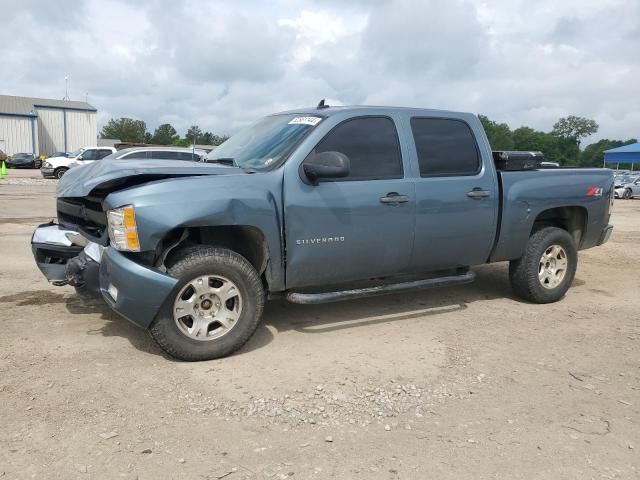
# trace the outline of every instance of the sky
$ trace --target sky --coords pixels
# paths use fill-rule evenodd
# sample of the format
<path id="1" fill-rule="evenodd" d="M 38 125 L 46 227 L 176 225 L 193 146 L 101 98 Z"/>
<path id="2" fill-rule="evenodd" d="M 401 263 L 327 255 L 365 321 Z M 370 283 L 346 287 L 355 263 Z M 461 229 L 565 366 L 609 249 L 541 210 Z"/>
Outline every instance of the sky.
<path id="1" fill-rule="evenodd" d="M 99 128 L 113 117 L 129 117 L 144 120 L 150 132 L 161 123 L 172 123 L 181 135 L 192 123 L 216 134 L 231 134 L 261 116 L 283 110 L 314 105 L 324 97 L 331 104 L 360 104 L 426 107 L 482 113 L 513 128 L 525 125 L 548 132 L 561 116 L 577 115 L 595 119 L 601 130 L 582 145 L 604 138 L 621 139 L 640 138 L 640 0 L 506 0 L 484 1 L 450 0 L 315 0 L 228 1 L 44 0 L 0 0 L 3 40 L 0 44 L 0 94 L 53 98 L 65 96 L 65 76 L 69 77 L 69 97 L 73 100 L 86 100 L 97 108 Z"/>

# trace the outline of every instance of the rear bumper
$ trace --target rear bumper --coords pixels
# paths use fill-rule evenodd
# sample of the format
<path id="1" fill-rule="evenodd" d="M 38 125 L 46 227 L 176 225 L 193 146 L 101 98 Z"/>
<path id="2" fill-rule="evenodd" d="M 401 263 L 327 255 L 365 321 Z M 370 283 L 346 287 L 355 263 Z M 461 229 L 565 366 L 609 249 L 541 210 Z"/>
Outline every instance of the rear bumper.
<path id="1" fill-rule="evenodd" d="M 100 290 L 104 299 L 112 309 L 140 327 L 148 328 L 163 304 L 177 283 L 177 279 L 158 271 L 135 262 L 111 247 L 107 247 L 104 252 L 100 266 Z"/>
<path id="2" fill-rule="evenodd" d="M 597 244 L 598 246 L 603 244 L 607 242 L 609 239 L 611 235 L 613 230 L 613 226 L 609 224 L 603 230 L 599 240 Z"/>

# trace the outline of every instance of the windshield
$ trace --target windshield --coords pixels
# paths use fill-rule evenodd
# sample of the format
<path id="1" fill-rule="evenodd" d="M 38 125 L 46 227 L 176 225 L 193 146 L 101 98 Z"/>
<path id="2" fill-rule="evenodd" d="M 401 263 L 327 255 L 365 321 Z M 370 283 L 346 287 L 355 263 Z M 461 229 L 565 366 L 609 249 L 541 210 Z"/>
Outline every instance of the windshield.
<path id="1" fill-rule="evenodd" d="M 210 162 L 227 163 L 231 165 L 236 165 L 244 169 L 251 169 L 260 170 L 276 165 L 288 155 L 309 131 L 315 127 L 323 118 L 319 116 L 307 116 L 292 114 L 265 117 L 230 138 L 207 155 L 203 161 Z"/>
<path id="2" fill-rule="evenodd" d="M 30 154 L 24 153 L 18 153 L 13 156 L 14 159 L 22 159 L 27 158 L 31 155 Z"/>
<path id="3" fill-rule="evenodd" d="M 81 148 L 69 154 L 68 158 L 74 158 L 80 155 L 84 150 L 84 148 Z"/>

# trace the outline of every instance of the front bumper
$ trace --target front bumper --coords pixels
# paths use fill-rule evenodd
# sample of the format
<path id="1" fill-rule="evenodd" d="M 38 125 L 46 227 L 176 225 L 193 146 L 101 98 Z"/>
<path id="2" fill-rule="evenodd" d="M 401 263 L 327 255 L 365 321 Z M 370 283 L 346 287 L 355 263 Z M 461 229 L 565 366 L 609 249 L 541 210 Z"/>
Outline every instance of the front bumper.
<path id="1" fill-rule="evenodd" d="M 177 283 L 178 279 L 138 263 L 111 247 L 106 247 L 100 265 L 100 289 L 103 297 L 112 309 L 140 327 L 148 328 L 163 304 Z"/>
<path id="2" fill-rule="evenodd" d="M 98 266 L 100 262 L 103 247 L 88 240 L 75 231 L 63 228 L 55 223 L 42 224 L 35 230 L 31 241 L 34 258 L 39 269 L 50 282 L 57 286 L 68 285 L 79 287 L 85 287 L 84 291 L 88 293 L 99 294 L 99 283 Z"/>
<path id="3" fill-rule="evenodd" d="M 613 226 L 609 224 L 604 228 L 600 238 L 597 244 L 598 246 L 603 244 L 607 242 L 609 240 L 613 230 Z"/>
<path id="4" fill-rule="evenodd" d="M 148 328 L 166 299 L 179 281 L 175 278 L 139 263 L 110 247 L 103 247 L 86 239 L 77 232 L 66 229 L 54 223 L 39 225 L 32 237 L 32 250 L 37 266 L 49 281 L 57 286 L 69 285 L 82 288 L 88 294 L 101 295 L 111 308 L 135 324 L 144 328 Z"/>
<path id="5" fill-rule="evenodd" d="M 40 171 L 44 178 L 45 177 L 49 177 L 54 176 L 54 168 L 52 167 L 42 167 L 41 166 Z"/>

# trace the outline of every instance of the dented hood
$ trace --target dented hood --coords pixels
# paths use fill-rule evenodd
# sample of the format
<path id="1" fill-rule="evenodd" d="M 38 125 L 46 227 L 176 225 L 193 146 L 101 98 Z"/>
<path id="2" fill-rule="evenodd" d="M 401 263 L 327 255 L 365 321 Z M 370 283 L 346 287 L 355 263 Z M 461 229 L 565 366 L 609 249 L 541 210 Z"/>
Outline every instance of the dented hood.
<path id="1" fill-rule="evenodd" d="M 170 160 L 109 160 L 95 161 L 88 165 L 75 167 L 66 172 L 58 184 L 57 191 L 57 197 L 84 197 L 97 188 L 107 188 L 111 186 L 116 187 L 132 177 L 138 177 L 139 183 L 173 177 L 212 175 L 244 174 L 243 170 L 237 167 L 227 166 L 217 164 Z"/>

